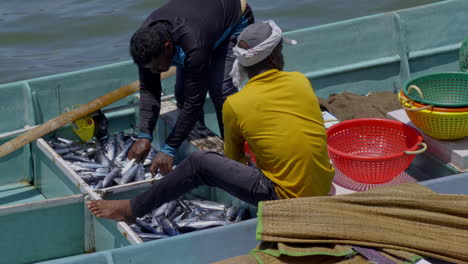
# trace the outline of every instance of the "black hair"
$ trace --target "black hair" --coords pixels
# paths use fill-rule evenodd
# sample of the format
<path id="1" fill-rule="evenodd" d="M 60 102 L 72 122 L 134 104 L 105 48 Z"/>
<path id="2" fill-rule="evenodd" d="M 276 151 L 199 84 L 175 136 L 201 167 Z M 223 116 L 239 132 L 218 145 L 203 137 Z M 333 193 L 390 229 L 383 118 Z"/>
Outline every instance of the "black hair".
<path id="1" fill-rule="evenodd" d="M 130 43 L 130 54 L 136 64 L 140 66 L 144 66 L 151 62 L 153 57 L 158 57 L 163 52 L 164 48 L 164 43 L 170 40 L 169 38 L 160 27 L 142 27 L 135 32 L 131 38 Z"/>
<path id="2" fill-rule="evenodd" d="M 281 41 L 273 50 L 271 54 L 268 57 L 261 61 L 251 66 L 244 66 L 245 70 L 252 76 L 257 75 L 258 72 L 267 69 L 271 69 L 274 67 L 273 66 L 269 58 L 269 57 L 273 55 L 273 54 L 278 56 L 281 55 L 282 51 L 282 46 Z"/>

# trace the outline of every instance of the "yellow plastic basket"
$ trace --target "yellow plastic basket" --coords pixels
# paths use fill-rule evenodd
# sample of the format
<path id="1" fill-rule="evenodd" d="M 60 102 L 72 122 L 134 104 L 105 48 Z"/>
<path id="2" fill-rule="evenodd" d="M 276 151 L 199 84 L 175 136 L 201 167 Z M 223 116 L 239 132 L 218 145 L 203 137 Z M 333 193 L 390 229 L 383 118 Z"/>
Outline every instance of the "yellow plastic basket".
<path id="1" fill-rule="evenodd" d="M 450 140 L 461 139 L 468 136 L 468 112 L 441 112 L 428 109 L 423 109 L 407 104 L 400 100 L 401 105 L 402 105 L 411 121 L 421 130 L 427 135 L 437 139 L 446 140 Z"/>

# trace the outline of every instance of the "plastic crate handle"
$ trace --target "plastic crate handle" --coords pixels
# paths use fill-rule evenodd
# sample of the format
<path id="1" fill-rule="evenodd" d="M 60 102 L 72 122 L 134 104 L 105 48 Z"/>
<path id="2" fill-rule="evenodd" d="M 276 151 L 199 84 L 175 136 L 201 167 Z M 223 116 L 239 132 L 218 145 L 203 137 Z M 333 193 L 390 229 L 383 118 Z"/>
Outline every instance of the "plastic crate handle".
<path id="1" fill-rule="evenodd" d="M 404 151 L 405 154 L 410 155 L 415 155 L 420 154 L 426 151 L 427 149 L 427 144 L 423 142 L 421 143 L 416 144 L 422 146 L 422 148 L 418 150 L 414 151 Z"/>
<path id="2" fill-rule="evenodd" d="M 423 107 L 418 108 L 409 108 L 402 105 L 402 108 L 408 111 L 416 111 L 425 110 L 433 107 L 433 105 L 427 105 Z M 408 95 L 414 88 L 419 95 L 421 99 L 424 99 L 424 97 L 420 88 L 415 85 L 412 85 L 408 87 Z M 413 100 L 411 100 L 401 99 L 405 101 L 405 104 L 409 104 L 412 107 L 413 107 Z"/>

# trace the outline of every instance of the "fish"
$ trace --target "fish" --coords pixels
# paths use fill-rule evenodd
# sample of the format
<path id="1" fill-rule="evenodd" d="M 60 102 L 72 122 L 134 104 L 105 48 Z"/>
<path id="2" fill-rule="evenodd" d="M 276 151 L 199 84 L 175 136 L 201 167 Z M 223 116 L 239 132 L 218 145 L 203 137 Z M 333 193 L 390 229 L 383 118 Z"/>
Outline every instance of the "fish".
<path id="1" fill-rule="evenodd" d="M 219 226 L 223 226 L 231 224 L 231 222 L 226 220 L 200 220 L 196 221 L 190 221 L 186 223 L 185 224 L 183 227 L 178 225 L 180 224 L 178 223 L 177 222 L 178 227 L 183 229 L 184 230 L 194 230 L 205 229 L 211 227 Z"/>
<path id="2" fill-rule="evenodd" d="M 142 220 L 137 218 L 135 221 L 135 224 L 139 226 L 139 228 L 140 226 L 142 231 L 145 230 L 155 234 L 159 234 L 163 235 L 155 229 L 150 225 L 146 223 L 146 222 Z"/>
<path id="3" fill-rule="evenodd" d="M 93 169 L 89 168 L 82 167 L 72 163 L 68 163 L 69 167 L 73 169 L 76 172 L 90 172 L 94 171 Z"/>
<path id="4" fill-rule="evenodd" d="M 148 241 L 160 239 L 169 237 L 169 236 L 165 234 L 161 234 L 145 233 L 138 233 L 139 237 L 144 241 Z"/>
<path id="5" fill-rule="evenodd" d="M 68 146 L 70 147 L 58 148 L 54 149 L 56 153 L 60 155 L 64 155 L 74 151 L 76 151 L 82 148 L 81 146 Z"/>
<path id="6" fill-rule="evenodd" d="M 116 141 L 115 136 L 112 136 L 107 142 L 105 147 L 106 151 L 105 155 L 106 155 L 108 159 L 112 162 L 115 158 L 116 156 Z"/>
<path id="7" fill-rule="evenodd" d="M 101 164 L 95 163 L 88 162 L 90 163 L 82 162 L 76 162 L 72 164 L 75 164 L 73 165 L 79 166 L 84 168 L 95 169 L 102 168 L 106 168 L 107 166 Z"/>
<path id="8" fill-rule="evenodd" d="M 103 184 L 103 181 L 102 180 L 97 183 L 99 184 L 95 184 L 97 185 L 93 188 L 95 189 L 101 189 Z"/>
<path id="9" fill-rule="evenodd" d="M 101 149 L 99 149 L 96 153 L 94 159 L 95 162 L 100 164 L 106 167 L 110 166 L 111 164 L 111 162 Z"/>
<path id="10" fill-rule="evenodd" d="M 85 152 L 88 157 L 91 157 L 95 155 L 101 148 L 97 147 L 89 147 L 85 149 Z"/>
<path id="11" fill-rule="evenodd" d="M 144 165 L 140 163 L 140 164 L 137 165 L 137 169 L 135 177 L 135 181 L 141 181 L 145 180 L 145 170 L 143 166 Z"/>
<path id="12" fill-rule="evenodd" d="M 122 131 L 120 131 L 115 134 L 115 137 L 117 145 L 116 144 L 118 153 L 122 151 L 124 149 L 125 145 L 125 139 L 124 132 Z"/>
<path id="13" fill-rule="evenodd" d="M 136 173 L 138 168 L 138 164 L 132 163 L 133 166 L 126 171 L 122 170 L 122 177 L 121 184 L 125 184 L 131 182 L 133 182 L 135 178 Z"/>
<path id="14" fill-rule="evenodd" d="M 127 173 L 133 166 L 135 162 L 135 159 L 130 160 L 123 168 L 122 171 L 122 175 Z"/>
<path id="15" fill-rule="evenodd" d="M 46 142 L 54 149 L 59 148 L 65 148 L 70 146 L 73 144 L 67 144 L 59 142 L 56 142 L 52 140 L 50 140 Z"/>
<path id="16" fill-rule="evenodd" d="M 165 212 L 164 211 L 164 215 L 167 219 L 168 216 L 172 214 L 172 213 L 175 209 L 177 207 L 177 203 L 174 201 L 170 201 L 168 205 Z"/>
<path id="17" fill-rule="evenodd" d="M 236 219 L 238 210 L 236 207 L 232 206 L 225 209 L 225 218 L 229 221 L 234 221 Z"/>
<path id="18" fill-rule="evenodd" d="M 154 217 L 158 217 L 164 215 L 164 211 L 165 212 L 167 208 L 169 203 L 164 203 L 164 204 L 153 210 L 152 215 Z"/>
<path id="19" fill-rule="evenodd" d="M 110 167 L 104 167 L 102 168 L 97 168 L 95 171 L 95 172 L 100 173 L 106 173 L 106 174 L 110 172 L 110 168 L 109 170 Z"/>
<path id="20" fill-rule="evenodd" d="M 212 221 L 219 220 L 224 220 L 224 210 L 212 210 L 214 211 L 210 211 L 200 216 L 200 220 L 209 221 L 214 220 Z"/>
<path id="21" fill-rule="evenodd" d="M 245 207 L 241 207 L 238 211 L 238 213 L 235 220 L 233 221 L 235 222 L 239 222 L 243 220 L 248 219 L 250 215 L 248 209 Z"/>
<path id="22" fill-rule="evenodd" d="M 56 139 L 61 142 L 65 144 L 69 144 L 70 145 L 74 143 L 74 141 L 64 138 L 60 137 L 57 137 Z"/>
<path id="23" fill-rule="evenodd" d="M 91 161 L 87 156 L 83 156 L 79 155 L 79 156 L 72 153 L 67 153 L 67 154 L 62 156 L 63 159 L 70 161 L 74 161 L 83 162 L 88 163 L 86 162 L 91 162 Z"/>
<path id="24" fill-rule="evenodd" d="M 116 160 L 117 162 L 121 162 L 126 159 L 128 153 L 132 146 L 135 141 L 130 137 L 125 143 L 124 147 L 123 148 L 117 155 Z"/>
<path id="25" fill-rule="evenodd" d="M 103 188 L 106 188 L 112 185 L 112 183 L 116 177 L 120 175 L 121 171 L 122 171 L 121 168 L 115 167 L 117 168 L 112 169 L 112 171 L 106 175 L 104 179 L 103 180 Z"/>
<path id="26" fill-rule="evenodd" d="M 158 151 L 156 149 L 152 148 L 151 149 L 144 161 L 143 165 L 146 166 L 147 166 L 151 165 Z"/>
<path id="27" fill-rule="evenodd" d="M 122 178 L 121 177 L 117 177 L 112 180 L 118 185 L 122 184 Z"/>
<path id="28" fill-rule="evenodd" d="M 227 207 L 224 205 L 216 202 L 205 200 L 207 201 L 196 200 L 192 200 L 191 203 L 198 206 L 199 207 L 204 209 L 215 210 L 223 210 Z"/>
<path id="29" fill-rule="evenodd" d="M 169 236 L 175 236 L 180 234 L 179 230 L 178 232 L 175 224 L 170 220 L 166 218 L 164 218 L 160 221 L 163 231 Z"/>
<path id="30" fill-rule="evenodd" d="M 185 213 L 183 209 L 179 206 L 176 206 L 175 208 L 170 215 L 167 216 L 167 219 L 173 220 L 177 217 Z"/>

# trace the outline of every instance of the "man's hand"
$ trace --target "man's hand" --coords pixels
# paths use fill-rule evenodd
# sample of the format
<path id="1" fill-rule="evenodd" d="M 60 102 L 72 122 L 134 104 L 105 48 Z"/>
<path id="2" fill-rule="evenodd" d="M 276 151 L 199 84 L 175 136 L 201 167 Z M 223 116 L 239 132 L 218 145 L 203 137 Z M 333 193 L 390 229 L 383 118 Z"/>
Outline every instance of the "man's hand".
<path id="1" fill-rule="evenodd" d="M 158 152 L 155 157 L 150 167 L 150 171 L 153 176 L 159 171 L 163 176 L 171 171 L 172 171 L 173 164 L 174 162 L 174 158 L 162 152 Z"/>
<path id="2" fill-rule="evenodd" d="M 144 160 L 148 154 L 151 148 L 151 144 L 150 140 L 144 138 L 140 138 L 134 143 L 127 156 L 129 160 L 135 159 L 136 162 L 140 162 L 144 161 Z"/>

